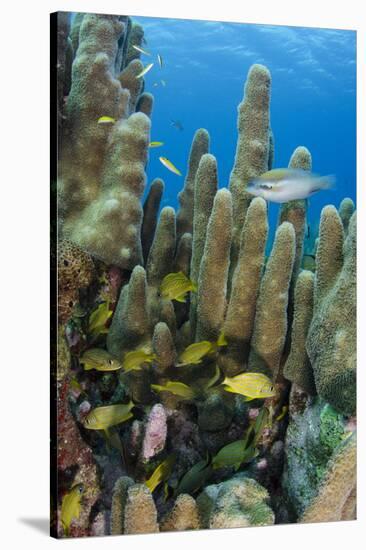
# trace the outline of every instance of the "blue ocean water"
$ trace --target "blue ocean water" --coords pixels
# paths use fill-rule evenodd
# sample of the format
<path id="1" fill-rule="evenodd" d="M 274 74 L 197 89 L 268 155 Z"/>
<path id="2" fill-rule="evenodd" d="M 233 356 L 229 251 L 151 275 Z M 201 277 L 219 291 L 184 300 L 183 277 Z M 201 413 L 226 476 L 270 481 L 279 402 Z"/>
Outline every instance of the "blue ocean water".
<path id="1" fill-rule="evenodd" d="M 237 107 L 243 96 L 244 85 L 249 68 L 254 63 L 265 64 L 272 74 L 271 121 L 275 142 L 274 167 L 286 167 L 295 148 L 300 145 L 306 146 L 312 154 L 314 172 L 322 175 L 333 174 L 336 178 L 336 185 L 334 189 L 321 192 L 310 198 L 308 218 L 311 227 L 316 228 L 322 207 L 328 204 L 338 205 L 345 196 L 356 199 L 356 32 L 341 30 L 157 18 L 132 17 L 145 28 L 146 48 L 153 57 L 142 55 L 144 64 L 154 62 L 154 66 L 145 76 L 145 90 L 153 93 L 155 100 L 152 121 L 151 140 L 164 142 L 164 147 L 151 149 L 147 172 L 149 182 L 157 176 L 165 181 L 164 205 L 178 206 L 177 195 L 183 185 L 184 179 L 168 171 L 158 160 L 159 156 L 166 156 L 184 175 L 192 139 L 196 128 L 207 128 L 211 136 L 210 151 L 218 159 L 219 187 L 227 187 L 234 160 L 237 138 Z M 270 204 L 270 219 L 272 230 L 276 224 L 278 205 Z M 183 126 L 183 131 L 171 125 L 172 120 L 179 120 Z M 157 54 L 162 55 L 163 67 L 158 67 Z"/>

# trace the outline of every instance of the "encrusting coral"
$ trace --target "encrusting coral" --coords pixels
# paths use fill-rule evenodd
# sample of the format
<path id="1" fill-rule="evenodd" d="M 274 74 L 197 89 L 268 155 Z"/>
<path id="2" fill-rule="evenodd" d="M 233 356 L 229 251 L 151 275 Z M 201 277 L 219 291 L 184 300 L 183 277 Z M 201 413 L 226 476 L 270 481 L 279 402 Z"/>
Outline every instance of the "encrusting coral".
<path id="1" fill-rule="evenodd" d="M 357 473 L 356 464 L 357 457 L 356 432 L 347 438 L 343 444 L 339 447 L 330 460 L 325 478 L 321 482 L 317 496 L 313 500 L 307 508 L 299 521 L 303 523 L 325 522 L 355 519 L 356 513 L 356 477 Z"/>

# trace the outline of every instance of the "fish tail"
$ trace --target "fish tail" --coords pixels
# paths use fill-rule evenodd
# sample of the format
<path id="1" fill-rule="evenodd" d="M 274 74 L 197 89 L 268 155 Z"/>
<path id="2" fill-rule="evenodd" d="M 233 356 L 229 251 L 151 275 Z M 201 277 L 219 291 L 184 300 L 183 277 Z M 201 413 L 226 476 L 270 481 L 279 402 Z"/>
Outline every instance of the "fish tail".
<path id="1" fill-rule="evenodd" d="M 322 189 L 329 189 L 334 188 L 336 180 L 334 175 L 328 175 L 326 176 L 325 176 L 318 178 L 319 188 Z"/>

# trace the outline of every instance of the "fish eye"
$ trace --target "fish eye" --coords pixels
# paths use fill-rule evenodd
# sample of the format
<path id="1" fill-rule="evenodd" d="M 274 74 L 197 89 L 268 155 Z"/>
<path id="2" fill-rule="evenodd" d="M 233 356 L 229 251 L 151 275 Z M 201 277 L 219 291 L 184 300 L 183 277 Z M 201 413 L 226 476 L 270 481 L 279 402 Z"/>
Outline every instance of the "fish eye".
<path id="1" fill-rule="evenodd" d="M 274 387 L 272 385 L 270 388 L 270 392 L 273 392 L 274 391 Z"/>
<path id="2" fill-rule="evenodd" d="M 108 360 L 108 364 L 112 366 L 113 365 L 113 361 L 114 360 L 110 359 Z"/>
<path id="3" fill-rule="evenodd" d="M 80 493 L 81 495 L 84 491 L 84 489 L 83 485 L 80 485 L 78 488 L 79 495 Z"/>

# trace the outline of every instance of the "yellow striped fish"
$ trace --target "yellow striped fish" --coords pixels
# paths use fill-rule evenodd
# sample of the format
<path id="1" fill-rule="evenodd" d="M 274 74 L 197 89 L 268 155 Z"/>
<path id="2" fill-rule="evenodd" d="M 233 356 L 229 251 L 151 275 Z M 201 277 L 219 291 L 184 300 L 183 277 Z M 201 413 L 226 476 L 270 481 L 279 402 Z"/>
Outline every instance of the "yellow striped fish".
<path id="1" fill-rule="evenodd" d="M 80 364 L 84 364 L 84 370 L 90 370 L 94 369 L 99 371 L 104 372 L 114 371 L 122 368 L 122 363 L 115 358 L 109 353 L 106 350 L 98 348 L 93 348 L 88 350 L 81 356 L 80 360 Z"/>
<path id="2" fill-rule="evenodd" d="M 103 430 L 107 431 L 109 427 L 119 424 L 126 421 L 134 415 L 129 411 L 134 407 L 134 403 L 131 401 L 127 404 L 117 404 L 98 407 L 91 410 L 84 420 L 84 427 L 88 429 L 97 430 Z"/>
<path id="3" fill-rule="evenodd" d="M 158 485 L 163 481 L 169 479 L 176 459 L 176 454 L 171 454 L 161 463 L 157 467 L 154 471 L 149 479 L 145 481 L 145 484 L 152 493 Z"/>
<path id="4" fill-rule="evenodd" d="M 180 382 L 172 381 L 168 381 L 165 385 L 161 385 L 151 384 L 151 388 L 156 391 L 160 392 L 161 391 L 166 391 L 185 399 L 192 399 L 196 396 L 196 392 L 192 388 L 185 384 Z"/>
<path id="5" fill-rule="evenodd" d="M 100 124 L 112 124 L 116 122 L 115 118 L 108 116 L 102 116 L 98 119 L 97 123 Z"/>
<path id="6" fill-rule="evenodd" d="M 84 487 L 82 483 L 77 483 L 71 488 L 70 492 L 66 494 L 63 498 L 61 508 L 61 522 L 64 530 L 65 536 L 69 536 L 71 523 L 73 519 L 78 519 L 80 514 L 82 496 L 84 492 Z"/>
<path id="7" fill-rule="evenodd" d="M 196 284 L 191 281 L 183 272 L 178 272 L 176 273 L 171 273 L 165 276 L 161 284 L 160 288 L 160 292 L 162 297 L 170 300 L 175 300 L 179 302 L 186 302 L 185 295 L 191 291 L 196 292 L 197 288 Z"/>
<path id="8" fill-rule="evenodd" d="M 164 145 L 164 142 L 157 141 L 153 141 L 149 143 L 149 147 L 152 148 L 159 147 Z"/>
<path id="9" fill-rule="evenodd" d="M 248 401 L 254 399 L 273 397 L 275 394 L 274 387 L 272 381 L 266 376 L 264 374 L 247 372 L 248 373 L 243 373 L 231 378 L 227 376 L 222 383 L 226 391 L 239 394 L 245 396 Z"/>
<path id="10" fill-rule="evenodd" d="M 169 170 L 174 173 L 180 176 L 182 176 L 181 172 L 176 168 L 170 160 L 165 157 L 159 157 L 160 162 Z"/>

